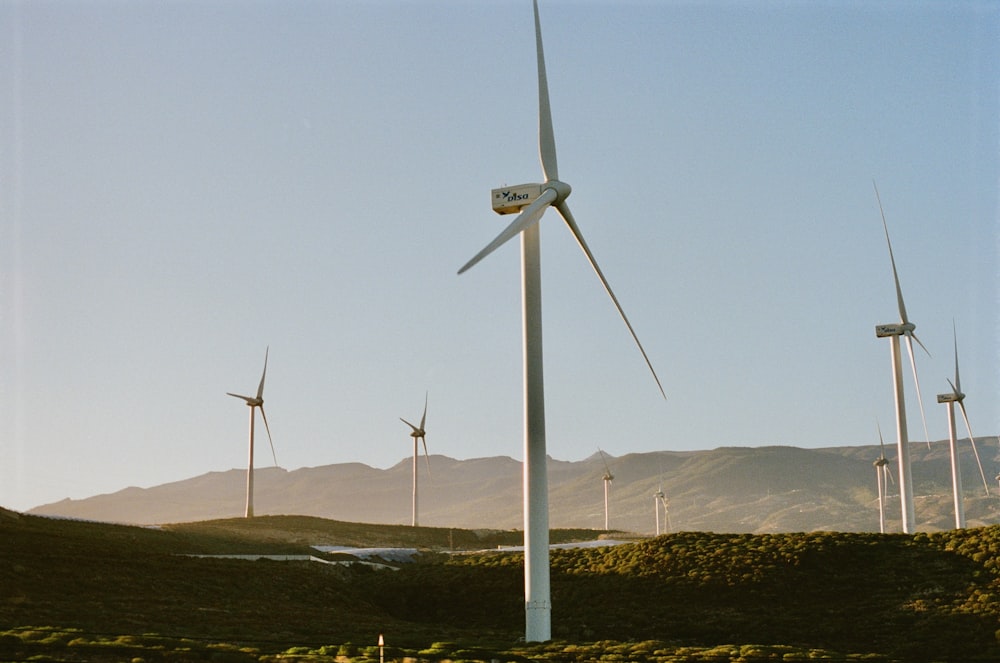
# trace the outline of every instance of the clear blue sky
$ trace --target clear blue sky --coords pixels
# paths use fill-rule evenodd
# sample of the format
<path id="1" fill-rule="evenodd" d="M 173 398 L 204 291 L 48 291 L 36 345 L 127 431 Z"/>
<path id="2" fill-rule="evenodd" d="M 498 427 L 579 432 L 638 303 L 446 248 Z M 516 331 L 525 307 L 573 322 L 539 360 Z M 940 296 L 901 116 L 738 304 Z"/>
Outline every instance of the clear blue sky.
<path id="1" fill-rule="evenodd" d="M 397 417 L 417 419 L 429 391 L 428 444 L 431 452 L 455 457 L 522 456 L 519 252 L 514 241 L 460 277 L 455 272 L 511 219 L 491 213 L 489 191 L 499 185 L 539 181 L 534 39 L 530 1 L 145 2 L 0 0 L 0 505 L 16 509 L 246 466 L 247 407 L 225 392 L 253 393 L 270 345 L 266 407 L 280 466 L 289 469 L 352 461 L 388 468 L 410 454 L 409 430 Z M 664 383 L 664 403 L 616 311 L 557 215 L 543 218 L 543 270 L 548 450 L 556 459 L 577 460 L 593 454 L 779 444 L 812 447 L 876 443 L 876 417 L 890 440 L 895 436 L 888 340 L 874 338 L 874 324 L 897 321 L 894 289 L 871 179 L 878 180 L 910 316 L 933 357 L 917 356 L 931 438 L 947 436 L 945 409 L 934 401 L 952 374 L 951 319 L 957 323 L 966 400 L 976 435 L 1000 434 L 999 210 L 1000 5 L 993 2 L 542 2 L 540 7 L 561 176 L 574 187 L 569 204 Z M 923 438 L 911 382 L 907 382 L 912 438 Z M 271 464 L 266 438 L 258 437 L 257 466 Z"/>

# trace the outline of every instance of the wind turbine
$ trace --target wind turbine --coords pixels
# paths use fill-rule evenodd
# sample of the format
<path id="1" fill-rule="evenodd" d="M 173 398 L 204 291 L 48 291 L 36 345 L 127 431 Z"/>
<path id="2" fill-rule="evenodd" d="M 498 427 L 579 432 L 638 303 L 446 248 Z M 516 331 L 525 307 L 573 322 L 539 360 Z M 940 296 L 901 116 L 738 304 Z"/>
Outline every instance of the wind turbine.
<path id="1" fill-rule="evenodd" d="M 419 427 L 400 417 L 400 420 L 407 424 L 413 431 L 409 434 L 413 439 L 413 455 L 412 474 L 413 478 L 412 507 L 412 526 L 416 527 L 418 523 L 418 439 L 423 445 L 428 472 L 430 472 L 429 459 L 425 437 L 425 425 L 427 409 L 427 395 L 425 392 L 425 405 Z"/>
<path id="2" fill-rule="evenodd" d="M 250 408 L 249 429 L 249 455 L 247 477 L 246 506 L 245 517 L 251 519 L 254 515 L 253 502 L 254 480 L 254 437 L 255 409 L 259 408 L 264 422 L 272 452 L 275 466 L 277 466 L 276 457 L 263 404 L 263 392 L 266 373 L 269 348 L 266 347 L 264 367 L 257 392 L 255 397 L 246 396 L 228 392 L 227 395 L 243 399 Z"/>
<path id="3" fill-rule="evenodd" d="M 662 483 L 654 494 L 654 508 L 656 519 L 656 533 L 657 537 L 661 534 L 660 515 L 661 506 L 664 516 L 664 524 L 667 532 L 671 532 L 672 528 L 670 521 L 668 506 L 668 500 L 663 492 Z"/>
<path id="4" fill-rule="evenodd" d="M 653 375 L 661 394 L 665 395 L 650 361 L 583 237 L 565 201 L 571 190 L 569 185 L 559 180 L 537 0 L 533 0 L 537 60 L 539 115 L 539 154 L 545 182 L 492 190 L 493 210 L 500 214 L 519 213 L 512 223 L 489 244 L 458 271 L 460 275 L 513 237 L 520 234 L 522 270 L 525 457 L 524 464 L 524 505 L 526 642 L 551 640 L 551 612 L 548 552 L 548 494 L 546 461 L 542 347 L 539 221 L 548 207 L 554 206 L 568 226 L 622 317 Z"/>
<path id="5" fill-rule="evenodd" d="M 609 499 L 611 483 L 613 482 L 614 477 L 609 468 L 606 458 L 603 453 L 603 452 L 599 447 L 599 452 L 603 461 L 605 472 L 602 478 L 604 486 L 604 500 L 605 522 L 604 527 L 605 531 L 610 531 L 609 522 Z"/>
<path id="6" fill-rule="evenodd" d="M 958 403 L 969 434 L 969 438 L 983 482 L 986 496 L 990 496 L 989 489 L 976 446 L 964 403 L 965 394 L 961 390 L 958 359 L 957 340 L 957 334 L 953 321 L 953 330 L 955 361 L 955 381 L 947 380 L 952 389 L 951 393 L 937 395 L 937 402 L 947 404 L 949 431 L 949 446 L 950 454 L 956 529 L 963 529 L 966 525 L 963 501 L 963 492 L 961 472 L 957 449 L 957 440 L 954 404 Z"/>
<path id="7" fill-rule="evenodd" d="M 876 196 L 885 231 L 895 285 L 900 322 L 896 323 L 876 325 L 875 333 L 878 338 L 889 337 L 892 361 L 897 427 L 897 437 L 902 523 L 903 533 L 913 533 L 915 522 L 910 456 L 908 446 L 908 439 L 899 337 L 905 335 L 922 419 L 924 423 L 925 435 L 929 444 L 914 356 L 913 345 L 914 340 L 930 355 L 926 348 L 914 334 L 915 324 L 908 319 L 897 272 L 886 222 L 877 187 L 873 181 Z"/>
<path id="8" fill-rule="evenodd" d="M 877 426 L 880 442 L 880 457 L 874 461 L 873 465 L 876 469 L 879 498 L 879 511 L 880 533 L 885 533 L 885 507 L 887 500 L 888 481 L 892 480 L 888 468 L 888 460 L 885 456 L 884 440 L 878 422 Z"/>

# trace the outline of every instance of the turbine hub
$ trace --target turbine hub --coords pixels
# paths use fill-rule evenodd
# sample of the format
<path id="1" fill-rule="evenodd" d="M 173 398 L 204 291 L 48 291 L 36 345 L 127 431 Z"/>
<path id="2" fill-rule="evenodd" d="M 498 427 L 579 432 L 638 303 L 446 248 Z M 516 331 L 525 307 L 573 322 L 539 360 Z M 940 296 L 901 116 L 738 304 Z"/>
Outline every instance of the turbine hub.
<path id="1" fill-rule="evenodd" d="M 547 189 L 551 189 L 558 195 L 552 204 L 557 205 L 566 199 L 571 194 L 571 186 L 567 183 L 557 180 L 548 180 L 543 186 L 543 190 Z"/>

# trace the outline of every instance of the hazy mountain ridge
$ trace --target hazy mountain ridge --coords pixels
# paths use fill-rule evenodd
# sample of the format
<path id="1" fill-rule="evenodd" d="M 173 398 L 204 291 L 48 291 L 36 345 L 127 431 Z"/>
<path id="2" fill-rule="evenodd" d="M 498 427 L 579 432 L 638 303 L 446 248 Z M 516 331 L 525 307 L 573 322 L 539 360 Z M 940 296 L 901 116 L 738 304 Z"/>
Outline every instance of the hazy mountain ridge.
<path id="1" fill-rule="evenodd" d="M 878 531 L 878 505 L 873 460 L 879 456 L 878 446 L 807 449 L 789 446 L 723 447 L 707 451 L 634 453 L 606 459 L 614 478 L 611 491 L 611 528 L 650 534 L 656 529 L 653 494 L 661 485 L 669 500 L 671 529 L 726 532 L 841 531 Z M 297 469 L 261 468 L 256 471 L 255 511 L 259 515 L 293 514 L 356 522 L 410 524 L 413 467 L 409 458 L 383 471 L 357 462 Z M 521 462 L 506 456 L 460 460 L 437 455 L 430 457 L 430 474 L 421 458 L 419 484 L 419 520 L 422 525 L 441 527 L 514 529 L 521 528 Z M 232 469 L 148 488 L 130 487 L 114 493 L 38 506 L 28 513 L 131 523 L 153 524 L 226 518 L 243 515 L 246 470 Z M 553 528 L 602 528 L 604 523 L 603 486 L 604 462 L 598 454 L 577 462 L 549 459 L 550 523 Z M 953 527 L 948 442 L 910 444 L 918 529 L 928 531 Z M 994 480 L 1000 460 L 996 437 L 976 440 L 992 494 L 987 499 L 969 442 L 960 443 L 968 526 L 1000 523 L 1000 502 Z M 886 511 L 888 531 L 900 531 L 897 487 L 892 484 Z M 895 447 L 886 447 L 895 474 Z"/>

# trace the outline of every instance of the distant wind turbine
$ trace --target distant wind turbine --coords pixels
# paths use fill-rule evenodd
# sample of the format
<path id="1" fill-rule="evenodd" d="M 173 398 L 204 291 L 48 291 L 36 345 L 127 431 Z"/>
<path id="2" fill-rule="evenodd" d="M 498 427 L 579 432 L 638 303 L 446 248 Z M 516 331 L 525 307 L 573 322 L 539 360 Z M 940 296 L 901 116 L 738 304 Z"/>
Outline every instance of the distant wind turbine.
<path id="1" fill-rule="evenodd" d="M 425 436 L 425 428 L 427 409 L 427 395 L 425 392 L 425 405 L 419 427 L 400 417 L 400 420 L 407 424 L 413 431 L 409 434 L 413 439 L 413 447 L 412 482 L 413 486 L 412 491 L 412 526 L 416 527 L 418 523 L 418 439 L 423 445 L 428 472 L 430 471 L 429 460 Z"/>
<path id="2" fill-rule="evenodd" d="M 254 483 L 254 437 L 255 409 L 259 408 L 264 422 L 272 452 L 275 467 L 277 464 L 276 457 L 263 404 L 263 394 L 269 348 L 266 347 L 264 367 L 257 392 L 255 397 L 246 396 L 228 392 L 227 395 L 243 399 L 250 408 L 249 429 L 249 455 L 247 477 L 246 506 L 245 517 L 251 519 L 254 515 L 253 501 Z"/>
<path id="3" fill-rule="evenodd" d="M 604 486 L 604 506 L 605 518 L 604 527 L 605 531 L 610 531 L 609 520 L 609 502 L 610 490 L 614 477 L 609 468 L 606 458 L 601 449 L 598 449 L 604 465 L 605 471 L 602 478 Z"/>
<path id="4" fill-rule="evenodd" d="M 668 506 L 668 500 L 663 492 L 661 483 L 656 493 L 654 493 L 654 508 L 656 519 L 656 534 L 658 537 L 661 533 L 660 514 L 661 507 L 663 511 L 665 531 L 668 533 L 672 531 L 672 527 L 670 521 Z"/>
<path id="5" fill-rule="evenodd" d="M 914 339 L 928 355 L 930 354 L 914 333 L 916 325 L 908 319 L 897 272 L 886 222 L 877 187 L 873 182 L 887 242 L 896 290 L 900 322 L 896 323 L 876 325 L 875 333 L 878 338 L 886 337 L 890 338 L 896 411 L 898 456 L 902 521 L 903 533 L 913 533 L 915 522 L 910 458 L 908 444 L 908 439 L 899 337 L 905 335 L 922 419 L 924 423 L 925 435 L 929 445 L 923 408 L 912 343 Z"/>
<path id="6" fill-rule="evenodd" d="M 961 390 L 957 344 L 957 332 L 953 323 L 953 330 L 955 361 L 955 381 L 947 380 L 952 389 L 951 393 L 937 395 L 937 402 L 947 404 L 949 431 L 949 446 L 950 454 L 956 529 L 964 529 L 966 524 L 963 501 L 963 492 L 961 472 L 957 447 L 957 437 L 954 404 L 958 403 L 969 434 L 969 438 L 982 479 L 986 496 L 990 496 L 989 489 L 976 446 L 964 403 L 965 394 Z"/>
<path id="7" fill-rule="evenodd" d="M 524 364 L 525 442 L 524 478 L 525 602 L 526 642 L 551 640 L 551 610 L 548 554 L 549 542 L 542 348 L 539 233 L 538 223 L 546 210 L 553 205 L 564 220 L 617 308 L 651 371 L 661 394 L 665 394 L 647 355 L 583 237 L 565 201 L 571 190 L 568 184 L 558 179 L 557 162 L 537 1 L 533 1 L 537 60 L 539 115 L 539 152 L 545 182 L 492 190 L 494 212 L 502 214 L 519 213 L 515 220 L 481 251 L 459 270 L 460 275 L 517 234 L 521 235 Z"/>
<path id="8" fill-rule="evenodd" d="M 880 457 L 874 461 L 873 465 L 876 469 L 879 498 L 879 513 L 880 533 L 885 533 L 885 506 L 887 501 L 888 481 L 892 480 L 888 468 L 888 460 L 885 455 L 885 451 L 884 442 L 880 427 L 877 422 L 878 433 L 880 442 Z"/>

